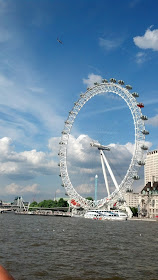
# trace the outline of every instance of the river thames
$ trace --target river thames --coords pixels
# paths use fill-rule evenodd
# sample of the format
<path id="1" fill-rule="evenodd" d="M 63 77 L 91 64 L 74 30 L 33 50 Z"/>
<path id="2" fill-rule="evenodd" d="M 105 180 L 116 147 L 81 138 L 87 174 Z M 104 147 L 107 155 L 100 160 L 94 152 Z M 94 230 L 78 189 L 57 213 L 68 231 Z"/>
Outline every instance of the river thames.
<path id="1" fill-rule="evenodd" d="M 157 262 L 158 256 L 158 222 L 142 221 L 100 221 L 81 218 L 73 218 L 45 216 L 17 215 L 13 214 L 0 214 L 0 262 L 13 276 L 17 280 L 95 280 L 123 280 L 127 279 L 132 280 L 136 279 L 139 280 L 158 280 L 158 266 Z"/>

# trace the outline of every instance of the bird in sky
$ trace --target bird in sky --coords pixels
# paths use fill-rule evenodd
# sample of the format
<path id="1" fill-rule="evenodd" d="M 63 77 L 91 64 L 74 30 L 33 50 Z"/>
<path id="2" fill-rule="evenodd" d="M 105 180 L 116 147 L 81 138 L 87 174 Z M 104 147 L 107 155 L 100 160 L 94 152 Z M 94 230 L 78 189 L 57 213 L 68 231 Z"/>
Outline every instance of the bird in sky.
<path id="1" fill-rule="evenodd" d="M 57 40 L 60 44 L 64 44 L 63 43 L 58 37 Z"/>

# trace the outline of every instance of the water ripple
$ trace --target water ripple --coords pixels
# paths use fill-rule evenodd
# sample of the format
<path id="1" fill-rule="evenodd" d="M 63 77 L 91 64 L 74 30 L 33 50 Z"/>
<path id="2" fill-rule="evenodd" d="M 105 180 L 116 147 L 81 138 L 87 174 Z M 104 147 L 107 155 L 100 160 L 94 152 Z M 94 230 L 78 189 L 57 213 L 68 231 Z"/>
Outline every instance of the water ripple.
<path id="1" fill-rule="evenodd" d="M 1 264 L 5 266 L 16 279 L 25 280 L 103 280 L 158 280 L 158 270 L 156 261 L 158 256 L 158 250 L 157 235 L 158 223 L 126 221 L 127 222 L 112 222 L 108 221 L 106 222 L 75 218 L 67 219 L 60 217 L 26 216 L 8 214 L 0 215 L 0 242 L 1 246 L 0 255 Z"/>

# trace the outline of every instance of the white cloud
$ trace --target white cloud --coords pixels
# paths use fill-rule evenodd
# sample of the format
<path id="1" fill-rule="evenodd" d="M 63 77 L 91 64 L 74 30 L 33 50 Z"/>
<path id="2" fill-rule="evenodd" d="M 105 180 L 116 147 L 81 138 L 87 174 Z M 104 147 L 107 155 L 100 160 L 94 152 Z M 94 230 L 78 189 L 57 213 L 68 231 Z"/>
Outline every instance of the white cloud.
<path id="1" fill-rule="evenodd" d="M 41 152 L 37 152 L 34 148 L 34 150 L 21 152 L 20 154 L 26 159 L 28 163 L 30 163 L 34 165 L 36 165 L 40 164 L 40 163 L 45 161 L 45 157 L 46 157 L 45 153 L 40 151 Z"/>
<path id="2" fill-rule="evenodd" d="M 106 50 L 112 50 L 118 48 L 122 43 L 122 39 L 116 38 L 118 39 L 109 39 L 99 38 L 99 45 Z"/>
<path id="3" fill-rule="evenodd" d="M 152 30 L 149 27 L 149 30 L 148 28 L 143 36 L 137 36 L 133 38 L 135 45 L 142 49 L 151 49 L 157 51 L 158 51 L 158 29 Z"/>
<path id="4" fill-rule="evenodd" d="M 82 184 L 76 187 L 76 191 L 81 194 L 89 194 L 93 192 L 94 192 L 94 184 Z"/>
<path id="5" fill-rule="evenodd" d="M 6 193 L 10 194 L 14 194 L 17 195 L 17 193 L 21 195 L 23 194 L 32 193 L 39 193 L 40 191 L 38 189 L 38 184 L 34 184 L 25 186 L 23 186 L 13 183 L 10 184 L 5 187 L 5 189 Z"/>
<path id="6" fill-rule="evenodd" d="M 158 115 L 157 115 L 153 117 L 148 119 L 147 123 L 155 127 L 158 127 Z"/>
<path id="7" fill-rule="evenodd" d="M 94 82 L 96 82 L 100 83 L 102 81 L 102 77 L 100 75 L 96 75 L 92 73 L 88 75 L 88 79 L 83 79 L 83 83 L 87 85 L 89 87 L 94 86 Z"/>
<path id="8" fill-rule="evenodd" d="M 49 139 L 48 143 L 48 147 L 51 151 L 52 156 L 56 156 L 58 154 L 59 148 L 59 144 L 60 138 L 58 137 L 53 137 Z"/>
<path id="9" fill-rule="evenodd" d="M 39 151 L 34 150 L 26 151 L 18 153 L 14 151 L 14 146 L 12 146 L 12 140 L 9 138 L 5 137 L 1 139 L 0 140 L 0 174 L 6 176 L 10 178 L 25 180 L 36 177 L 38 175 L 51 175 L 56 174 L 58 168 L 57 166 L 57 162 L 52 159 L 50 154 Z"/>
<path id="10" fill-rule="evenodd" d="M 85 168 L 84 164 L 90 163 L 93 158 L 91 156 L 91 151 L 90 142 L 92 142 L 92 139 L 87 135 L 81 135 L 77 138 L 73 137 L 75 136 L 70 135 L 69 138 L 68 149 L 67 154 L 68 152 L 68 164 L 74 166 L 78 165 L 79 163 L 82 164 L 83 169 Z M 87 165 L 86 168 L 89 168 Z"/>
<path id="11" fill-rule="evenodd" d="M 115 144 L 111 144 L 109 145 L 113 150 L 114 148 L 116 152 L 118 150 L 120 154 L 125 154 L 125 151 L 130 153 L 132 155 L 134 151 L 134 144 L 127 142 L 129 143 L 124 144 L 126 145 Z"/>
<path id="12" fill-rule="evenodd" d="M 1 157 L 3 153 L 4 154 L 11 152 L 11 147 L 10 146 L 12 142 L 12 139 L 7 137 L 2 137 L 4 138 L 0 139 L 0 153 Z"/>
<path id="13" fill-rule="evenodd" d="M 98 162 L 97 160 L 97 156 L 95 155 L 99 155 L 98 149 L 92 148 L 89 143 L 95 140 L 91 138 L 87 135 L 81 135 L 77 138 L 73 137 L 75 136 L 70 135 L 69 139 L 67 155 L 68 164 L 71 165 L 71 170 L 80 164 L 80 167 L 85 174 L 86 170 L 90 174 L 94 172 L 95 171 L 91 169 L 95 169 L 98 163 L 100 163 L 100 159 L 98 156 Z M 130 143 L 126 143 L 125 145 L 115 144 L 111 143 L 109 146 L 112 153 L 107 151 L 107 155 L 110 160 L 111 161 L 117 165 L 119 159 L 119 163 L 123 163 L 124 164 L 127 160 L 128 159 L 130 160 L 134 151 L 134 144 Z"/>
<path id="14" fill-rule="evenodd" d="M 16 162 L 10 162 L 9 161 L 5 162 L 4 163 L 2 162 L 0 166 L 0 174 L 3 175 L 9 175 L 18 173 L 18 166 Z"/>
<path id="15" fill-rule="evenodd" d="M 0 174 L 11 179 L 24 181 L 43 175 L 53 175 L 58 176 L 59 172 L 59 168 L 57 164 L 59 160 L 57 153 L 59 149 L 59 138 L 50 139 L 49 143 L 50 153 L 46 153 L 34 150 L 26 151 L 19 153 L 15 152 L 13 144 L 10 138 L 5 137 L 0 140 Z M 67 162 L 69 175 L 75 188 L 81 193 L 82 192 L 86 194 L 92 190 L 92 184 L 94 188 L 94 175 L 99 174 L 100 186 L 104 185 L 99 152 L 98 149 L 93 148 L 89 145 L 92 140 L 88 135 L 81 135 L 77 138 L 71 135 L 70 135 L 67 154 Z M 110 152 L 105 153 L 111 167 L 112 168 L 118 182 L 124 177 L 130 162 L 135 144 L 127 143 L 124 145 L 114 144 L 110 144 Z M 33 185 L 24 188 L 14 183 L 7 187 L 7 192 L 16 193 L 20 191 L 23 192 L 33 192 Z M 104 192 L 106 188 L 102 188 Z"/>
<path id="16" fill-rule="evenodd" d="M 24 144 L 25 143 L 30 147 L 32 143 L 37 134 L 41 134 L 45 138 L 46 132 L 51 133 L 59 134 L 63 126 L 64 120 L 57 111 L 58 104 L 55 95 L 51 96 L 48 103 L 45 94 L 41 94 L 39 99 L 33 91 L 34 90 L 38 93 L 44 92 L 43 87 L 32 88 L 33 90 L 27 90 L 31 87 L 25 86 L 25 82 L 21 86 L 21 78 L 16 82 L 8 78 L 4 75 L 0 73 L 0 84 L 1 88 L 0 95 L 0 110 L 1 114 L 0 125 L 0 137 L 3 137 L 5 135 L 11 137 L 15 140 Z M 56 104 L 56 106 L 52 106 L 52 104 Z M 56 102 L 52 101 L 56 99 Z M 23 77 L 24 81 L 26 79 Z M 20 72 L 23 73 L 23 71 Z"/>
<path id="17" fill-rule="evenodd" d="M 49 153 L 45 153 L 41 151 L 36 151 L 35 149 L 18 153 L 14 151 L 14 146 L 12 140 L 9 138 L 5 137 L 0 140 L 0 174 L 12 179 L 17 180 L 19 179 L 23 181 L 34 178 L 39 175 L 53 175 L 58 176 L 59 172 L 59 168 L 57 165 L 59 159 L 57 155 L 59 148 L 59 137 L 50 138 L 48 146 L 51 152 Z M 102 172 L 99 152 L 98 149 L 93 148 L 89 145 L 92 140 L 88 135 L 81 135 L 77 138 L 71 135 L 70 135 L 69 139 L 67 157 L 67 162 L 69 175 L 76 190 L 86 195 L 90 192 L 93 193 L 94 189 L 94 177 L 97 173 L 99 177 L 100 192 L 105 193 L 105 189 Z M 110 144 L 111 152 L 107 152 L 107 157 L 113 171 L 118 181 L 124 177 L 131 159 L 134 147 L 134 144 L 130 143 L 126 143 L 125 145 L 114 144 Z M 7 193 L 13 194 L 30 192 L 34 192 L 36 189 L 36 185 L 29 185 L 24 187 L 13 182 L 12 184 L 8 185 L 6 189 Z M 118 176 L 119 173 L 120 179 Z"/>
<path id="18" fill-rule="evenodd" d="M 139 65 L 140 64 L 144 63 L 147 59 L 146 53 L 142 52 L 138 52 L 136 55 L 136 61 Z"/>

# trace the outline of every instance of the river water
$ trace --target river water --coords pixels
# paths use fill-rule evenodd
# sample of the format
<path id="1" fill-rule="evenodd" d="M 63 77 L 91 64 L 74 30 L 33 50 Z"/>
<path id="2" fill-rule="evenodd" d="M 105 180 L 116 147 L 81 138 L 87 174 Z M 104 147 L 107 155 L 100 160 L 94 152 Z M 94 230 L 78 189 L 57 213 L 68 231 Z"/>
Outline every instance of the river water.
<path id="1" fill-rule="evenodd" d="M 158 280 L 158 222 L 138 221 L 99 221 L 80 218 L 41 216 L 6 214 L 0 214 L 0 263 L 13 275 L 16 280 L 107 280 L 123 280 L 127 279 L 132 280 L 149 280 Z"/>

